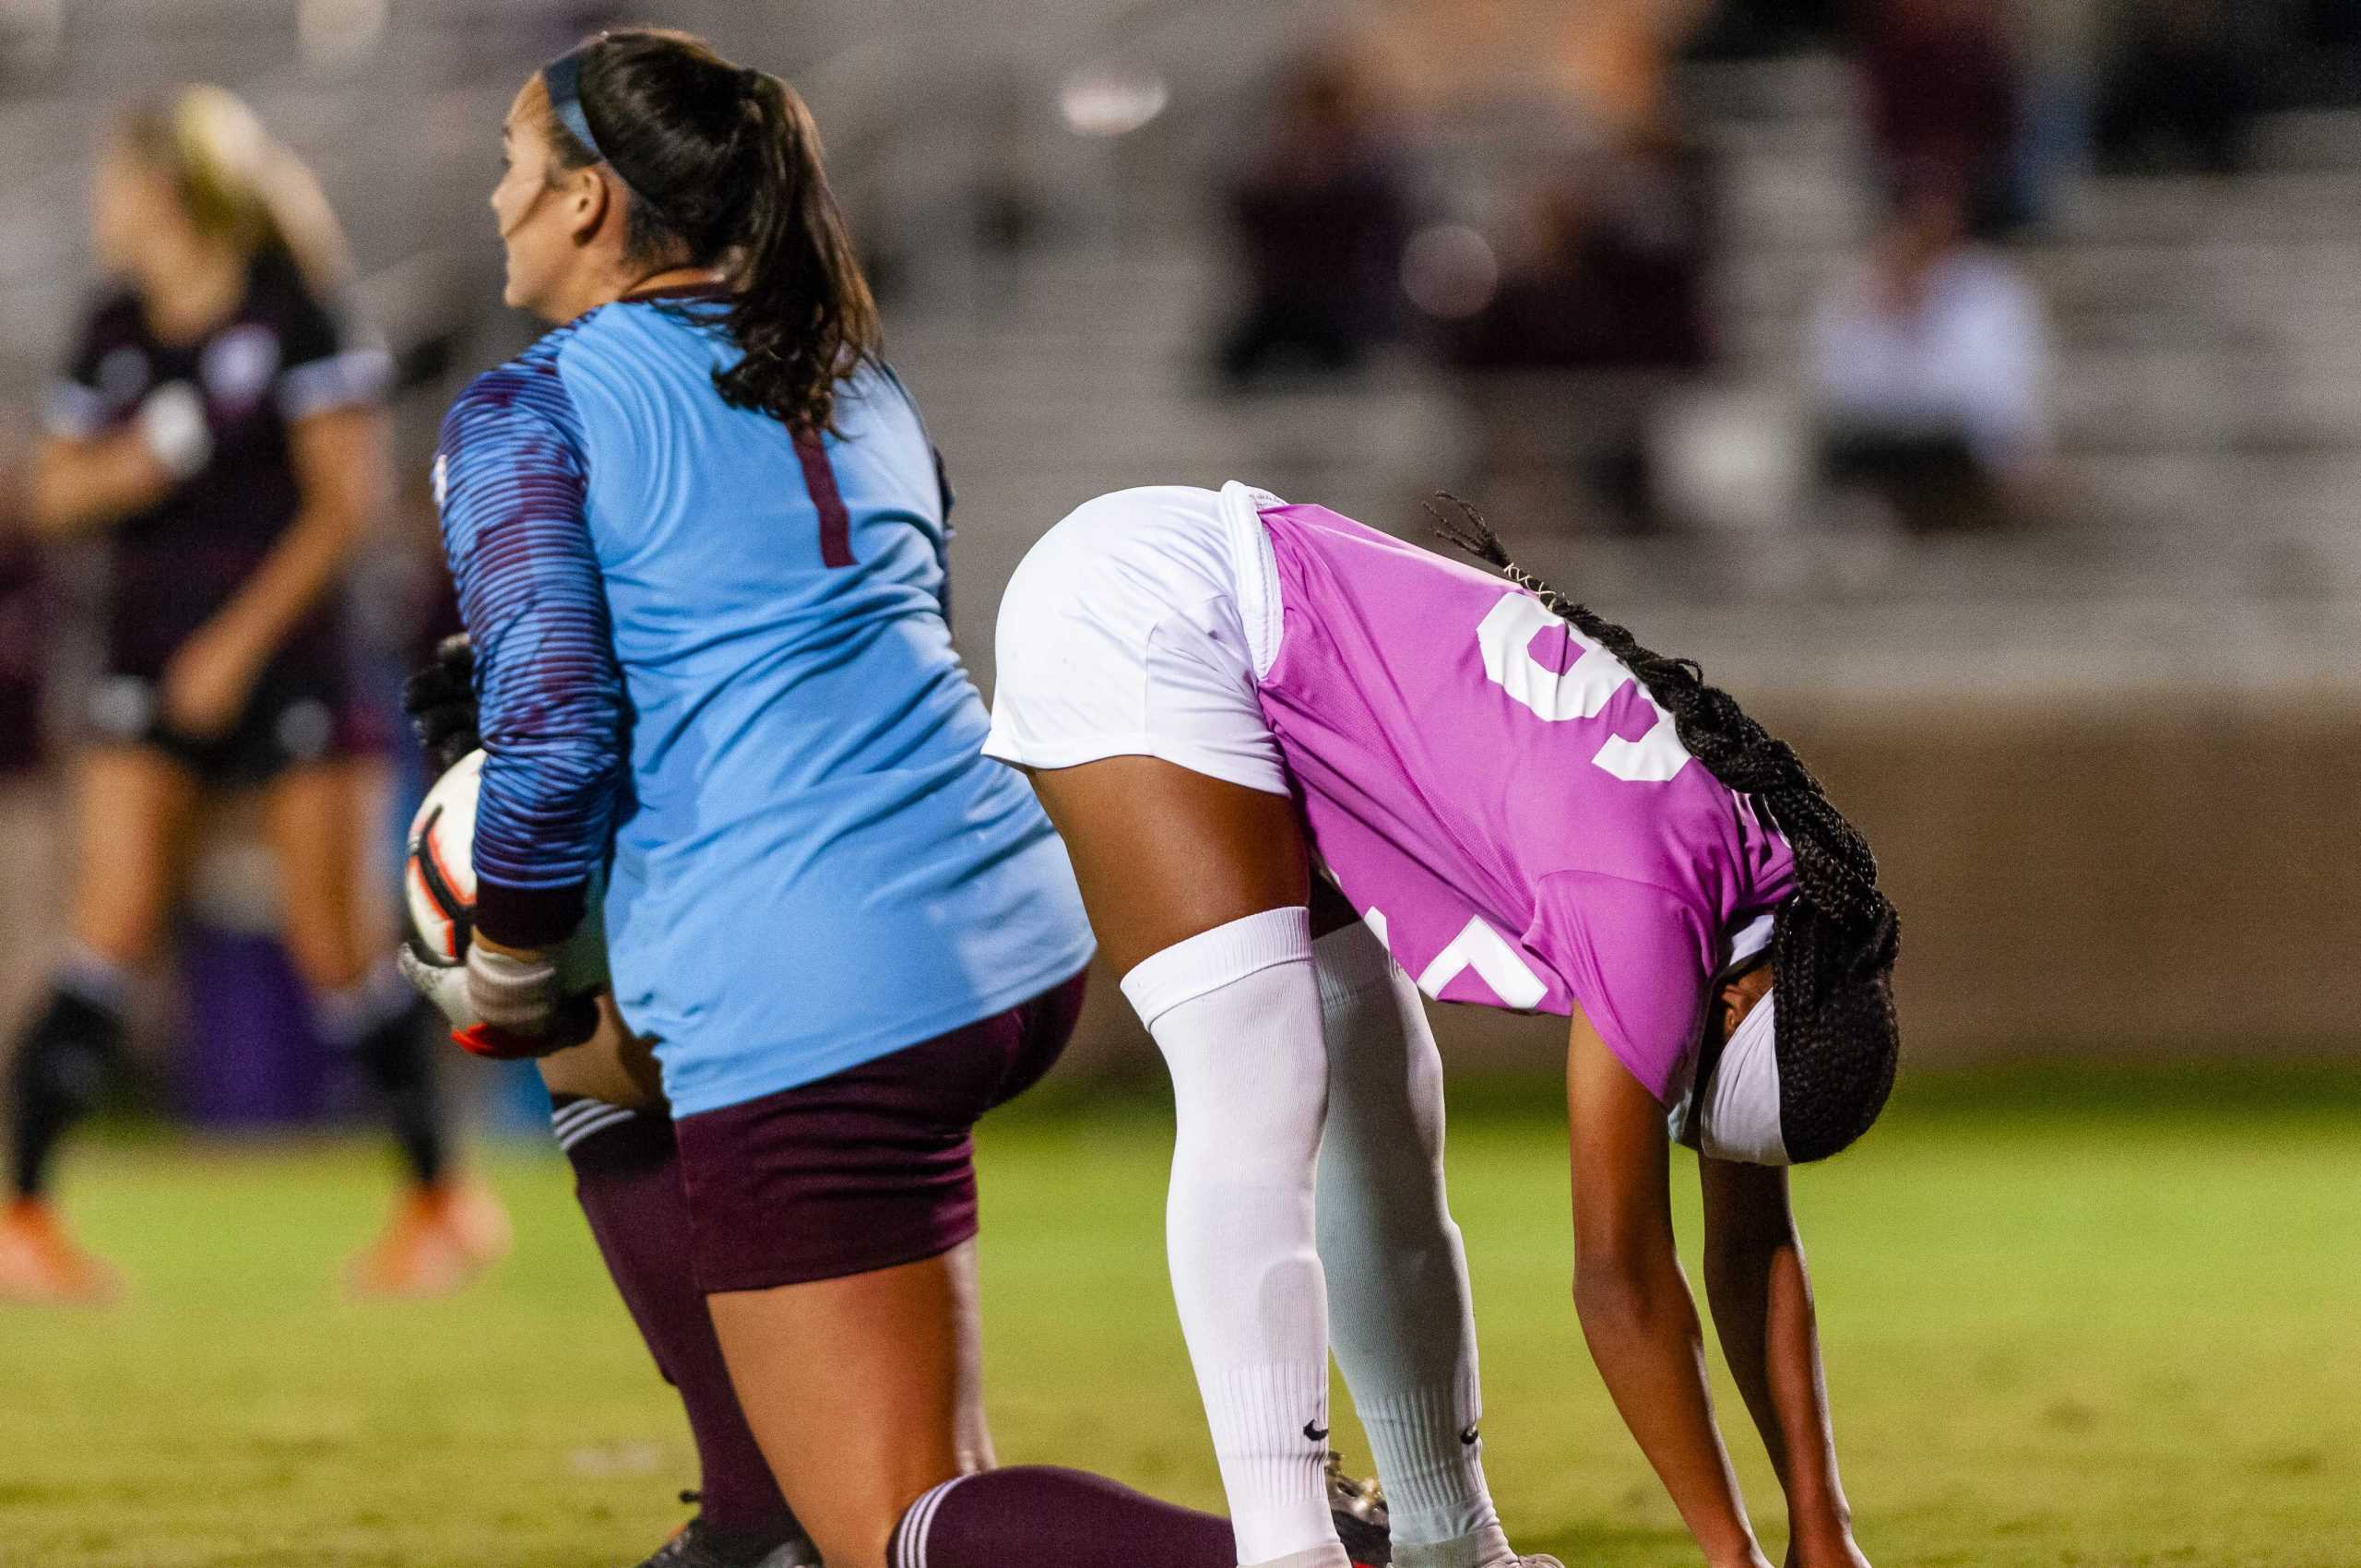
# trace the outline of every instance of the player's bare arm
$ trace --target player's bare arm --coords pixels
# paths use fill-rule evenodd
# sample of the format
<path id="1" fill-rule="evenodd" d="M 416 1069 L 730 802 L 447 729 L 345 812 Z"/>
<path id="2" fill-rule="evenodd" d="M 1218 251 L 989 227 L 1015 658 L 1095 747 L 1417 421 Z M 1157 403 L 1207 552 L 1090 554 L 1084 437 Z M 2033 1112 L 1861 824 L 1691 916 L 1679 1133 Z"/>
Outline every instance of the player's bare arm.
<path id="1" fill-rule="evenodd" d="M 86 438 L 48 437 L 38 445 L 31 467 L 27 518 L 33 533 L 62 538 L 103 529 L 142 512 L 164 498 L 177 480 L 136 428 Z"/>
<path id="2" fill-rule="evenodd" d="M 1585 1339 L 1616 1406 L 1714 1568 L 1766 1568 L 1747 1517 L 1738 1482 L 1714 1419 L 1699 1318 L 1676 1253 L 1668 1186 L 1668 1142 L 1662 1109 L 1578 1012 L 1572 1025 L 1567 1072 L 1576 1240 L 1574 1297 Z"/>
<path id="3" fill-rule="evenodd" d="M 1708 1298 L 1726 1363 L 1753 1417 L 1786 1495 L 1790 1521 L 1789 1568 L 1861 1568 L 1867 1561 L 1853 1538 L 1851 1511 L 1841 1484 L 1820 1351 L 1809 1277 L 1789 1200 L 1786 1170 L 1744 1164 L 1700 1155 L 1704 1216 L 1704 1268 Z"/>
<path id="4" fill-rule="evenodd" d="M 598 997 L 598 1025 L 588 1040 L 540 1058 L 536 1063 L 546 1087 L 554 1096 L 573 1096 L 636 1111 L 665 1108 L 658 1067 L 649 1040 L 634 1033 L 622 1018 L 610 995 Z"/>

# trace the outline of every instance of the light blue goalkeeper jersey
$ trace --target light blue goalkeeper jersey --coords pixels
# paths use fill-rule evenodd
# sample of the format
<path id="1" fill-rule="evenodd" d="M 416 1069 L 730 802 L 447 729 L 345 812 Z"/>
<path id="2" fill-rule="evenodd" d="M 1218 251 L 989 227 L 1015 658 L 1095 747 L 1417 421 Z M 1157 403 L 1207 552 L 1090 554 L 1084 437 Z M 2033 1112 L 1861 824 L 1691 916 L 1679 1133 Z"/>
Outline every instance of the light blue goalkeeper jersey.
<path id="1" fill-rule="evenodd" d="M 797 439 L 775 418 L 725 404 L 711 377 L 736 357 L 710 299 L 628 300 L 591 312 L 470 385 L 446 417 L 435 472 L 445 543 L 476 652 L 486 761 L 475 847 L 480 929 L 511 944 L 550 944 L 575 928 L 601 862 L 608 868 L 602 905 L 617 1002 L 634 1028 L 652 1035 L 676 1113 L 712 1110 L 818 1079 L 1015 1005 L 1076 973 L 1092 944 L 1065 853 L 1019 775 L 980 755 L 988 718 L 951 644 L 945 611 L 946 491 L 915 407 L 890 372 L 866 368 L 842 386 L 831 434 Z"/>

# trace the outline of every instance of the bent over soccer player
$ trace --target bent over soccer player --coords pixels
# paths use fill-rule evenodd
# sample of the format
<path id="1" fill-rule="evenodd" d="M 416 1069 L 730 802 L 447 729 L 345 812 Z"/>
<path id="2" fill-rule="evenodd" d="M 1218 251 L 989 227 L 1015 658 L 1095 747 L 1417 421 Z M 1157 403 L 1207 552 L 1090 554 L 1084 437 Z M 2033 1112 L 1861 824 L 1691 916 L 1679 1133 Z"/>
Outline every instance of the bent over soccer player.
<path id="1" fill-rule="evenodd" d="M 1404 1568 L 1491 1568 L 1514 1560 L 1470 1470 L 1480 1413 L 1460 1241 L 1442 1201 L 1440 1069 L 1417 994 L 1567 1015 L 1578 1313 L 1618 1408 L 1714 1568 L 1763 1567 L 1710 1405 L 1697 1318 L 1675 1254 L 1666 1172 L 1670 1137 L 1698 1147 L 1705 1192 L 1707 1284 L 1726 1353 L 1787 1494 L 1794 1568 L 1861 1568 L 1834 1460 L 1809 1294 L 1783 1168 L 1837 1153 L 1869 1127 L 1889 1095 L 1898 1051 L 1890 980 L 1898 928 L 1867 847 L 1797 760 L 1717 689 L 1516 570 L 1470 511 L 1456 537 L 1517 579 L 1511 586 L 1335 515 L 1239 486 L 1127 490 L 1081 506 L 1033 548 L 1010 584 L 998 624 L 999 682 L 990 752 L 1026 768 L 1071 853 L 1097 935 L 1169 1065 L 1180 1122 L 1168 1218 L 1171 1271 L 1244 1562 L 1341 1562 L 1317 1485 L 1316 1434 L 1325 1428 L 1327 1332 L 1370 1433 Z M 1323 918 L 1311 906 L 1316 869 L 1349 904 Z"/>
<path id="2" fill-rule="evenodd" d="M 537 1056 L 574 1043 L 551 952 L 582 923 L 598 873 L 615 1004 L 654 1044 L 674 1123 L 686 1229 L 670 1266 L 694 1277 L 746 1421 L 784 1496 L 833 1568 L 1228 1568 L 1229 1526 L 1069 1470 L 985 1470 L 961 1413 L 978 1373 L 971 1124 L 1047 1071 L 1073 1028 L 1091 940 L 1063 849 L 1021 781 L 980 755 L 987 715 L 952 647 L 943 608 L 946 500 L 914 403 L 878 359 L 876 314 L 822 171 L 813 124 L 789 86 L 675 32 L 606 33 L 535 74 L 511 105 L 493 208 L 507 254 L 509 302 L 562 326 L 465 391 L 446 419 L 436 474 L 446 550 L 475 650 L 484 761 L 474 844 L 477 924 L 463 969 L 417 975 L 486 1052 Z"/>

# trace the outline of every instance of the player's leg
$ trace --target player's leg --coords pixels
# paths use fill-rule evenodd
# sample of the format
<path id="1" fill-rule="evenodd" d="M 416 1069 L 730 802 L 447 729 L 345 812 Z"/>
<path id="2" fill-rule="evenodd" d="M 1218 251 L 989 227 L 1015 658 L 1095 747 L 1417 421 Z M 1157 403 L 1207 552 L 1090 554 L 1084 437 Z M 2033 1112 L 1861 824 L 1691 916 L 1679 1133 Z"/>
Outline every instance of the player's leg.
<path id="1" fill-rule="evenodd" d="M 382 1236 L 355 1261 L 350 1277 L 354 1288 L 370 1294 L 421 1295 L 455 1289 L 506 1250 L 509 1229 L 496 1199 L 481 1184 L 462 1180 L 453 1169 L 447 1127 L 433 1073 L 433 1035 L 418 998 L 388 960 L 378 900 L 371 897 L 362 825 L 374 820 L 378 770 L 365 759 L 334 758 L 289 768 L 274 775 L 261 790 L 262 823 L 276 868 L 285 946 L 312 993 L 316 1030 L 328 1046 L 349 1054 L 367 1079 L 391 1130 L 411 1187 Z"/>
<path id="2" fill-rule="evenodd" d="M 1167 1228 L 1173 1287 L 1224 1478 L 1241 1562 L 1344 1562 L 1327 1500 L 1327 1302 L 1315 1238 L 1314 1178 L 1328 1083 L 1308 912 L 1309 857 L 1275 741 L 1254 696 L 1256 671 L 1273 653 L 1272 564 L 1250 493 L 1157 487 L 1103 495 L 1069 515 L 1030 552 L 1004 594 L 997 632 L 999 683 L 989 753 L 1026 768 L 1068 849 L 1100 947 L 1168 1063 L 1179 1117 Z"/>
<path id="3" fill-rule="evenodd" d="M 1168 1209 L 1168 1245 L 1174 1293 L 1216 1444 L 1241 1563 L 1340 1564 L 1347 1561 L 1331 1519 L 1323 1466 L 1328 1453 L 1326 1282 L 1316 1248 L 1314 1179 L 1329 1084 L 1308 913 L 1308 854 L 1290 797 L 1228 782 L 1152 757 L 1117 756 L 1033 775 L 1036 788 L 1066 843 L 1101 947 L 1167 1061 L 1174 1088 L 1178 1128 Z"/>
<path id="4" fill-rule="evenodd" d="M 1230 1526 L 1220 1517 L 1175 1507 L 1086 1472 L 1045 1467 L 979 1470 L 962 1468 L 959 1387 L 976 1376 L 965 1347 L 976 1339 L 962 1277 L 973 1270 L 971 1241 L 948 1255 L 838 1279 L 768 1291 L 718 1293 L 710 1303 L 753 1419 L 786 1489 L 798 1498 L 830 1568 L 1229 1568 L 1236 1560 Z"/>
<path id="5" fill-rule="evenodd" d="M 1487 1489 L 1481 1464 L 1479 1382 L 1471 1296 L 1461 1235 L 1449 1212 L 1444 1185 L 1442 1064 L 1419 993 L 1375 936 L 1323 883 L 1313 906 L 1331 928 L 1313 944 L 1331 1075 L 1318 1187 L 1319 1251 L 1328 1279 L 1335 1353 L 1373 1448 L 1389 1510 L 1395 1562 L 1402 1568 L 1502 1568 L 1516 1562 Z"/>
<path id="6" fill-rule="evenodd" d="M 1396 1562 L 1420 1568 L 1487 1568 L 1513 1561 L 1484 1481 L 1475 1432 L 1480 1416 L 1474 1330 L 1463 1246 L 1443 1196 L 1441 1063 L 1416 990 L 1345 903 L 1324 889 L 1312 901 L 1313 964 L 1328 1091 L 1317 1188 L 1316 1229 L 1337 1354 L 1376 1450 L 1388 1497 Z M 1188 953 L 1187 926 L 1236 930 L 1222 918 L 1284 894 L 1303 873 L 1299 834 L 1285 802 L 1145 759 L 1121 758 L 1035 776 L 1036 785 L 1066 837 L 1097 925 L 1116 963 L 1150 980 L 1164 960 L 1141 949 Z M 1179 1196 L 1185 1147 L 1176 1152 L 1174 1273 L 1220 1280 L 1233 1258 L 1183 1265 L 1180 1232 L 1190 1218 Z M 1238 1131 L 1231 1096 L 1251 1079 L 1212 1085 L 1214 1112 L 1198 1121 Z M 1155 1032 L 1187 1051 L 1187 1018 L 1165 1015 Z M 1157 888 L 1185 874 L 1204 905 L 1167 898 Z M 1208 1016 L 1207 1039 L 1249 1024 L 1250 1005 L 1235 1019 Z M 1214 1158 L 1235 1159 L 1235 1146 L 1216 1134 Z M 1266 1148 L 1268 1132 L 1249 1126 L 1245 1137 Z M 1174 830 L 1182 822 L 1199 823 L 1202 837 Z M 1178 799 L 1158 794 L 1178 775 Z"/>
<path id="7" fill-rule="evenodd" d="M 910 1503 L 944 1479 L 962 1473 L 955 1422 L 959 1366 L 958 1296 L 951 1257 L 938 1256 L 884 1269 L 765 1289 L 718 1292 L 706 1303 L 748 1416 L 782 1490 L 801 1499 L 802 1516 L 827 1562 L 854 1568 L 884 1568 L 889 1535 Z"/>
<path id="8" fill-rule="evenodd" d="M 675 1133 L 652 1050 L 627 1029 L 610 999 L 601 999 L 599 1026 L 591 1039 L 536 1063 L 552 1101 L 552 1130 L 575 1173 L 576 1199 L 615 1286 L 659 1371 L 682 1399 L 699 1464 L 698 1515 L 649 1559 L 643 1568 L 779 1568 L 818 1561 L 777 1487 L 739 1407 L 694 1269 Z M 462 637 L 445 640 L 432 663 L 410 677 L 403 701 L 439 772 L 478 746 L 471 646 Z"/>
<path id="9" fill-rule="evenodd" d="M 611 1004 L 603 1004 L 599 1032 L 584 1045 L 542 1059 L 540 1069 L 552 1098 L 552 1129 L 575 1172 L 576 1197 L 607 1267 L 659 1371 L 682 1398 L 699 1461 L 698 1516 L 651 1562 L 726 1565 L 784 1564 L 818 1561 L 782 1495 L 738 1404 L 705 1301 L 694 1277 L 688 1213 L 672 1121 L 647 1044 L 630 1037 Z"/>
<path id="10" fill-rule="evenodd" d="M 372 819 L 374 770 L 364 762 L 339 760 L 294 768 L 273 778 L 262 790 L 262 823 L 278 877 L 287 952 L 312 992 L 316 1029 L 326 1043 L 350 1053 L 382 1099 L 408 1173 L 420 1187 L 435 1185 L 447 1173 L 449 1150 L 418 998 L 386 959 L 367 879 L 362 826 Z"/>
<path id="11" fill-rule="evenodd" d="M 201 786 L 193 771 L 151 747 L 111 746 L 91 751 L 78 765 L 74 782 L 75 858 L 69 950 L 44 999 L 20 1034 L 10 1067 L 12 1203 L 0 1230 L 0 1298 L 101 1301 L 114 1290 L 113 1277 L 68 1241 L 47 1201 L 54 1151 L 71 1126 L 90 1110 L 121 1055 L 125 1036 L 124 1011 L 132 973 L 153 956 L 162 939 Z"/>
<path id="12" fill-rule="evenodd" d="M 1012 1011 L 797 1089 L 680 1120 L 679 1126 L 701 1281 L 745 1412 L 779 1481 L 834 1568 L 1228 1568 L 1235 1561 L 1228 1525 L 1078 1472 L 1039 1467 L 976 1471 L 975 1422 L 962 1410 L 979 1383 L 973 1251 L 977 1195 L 968 1128 L 979 1115 L 1039 1073 L 1070 1033 L 1080 998 L 1077 980 Z"/>

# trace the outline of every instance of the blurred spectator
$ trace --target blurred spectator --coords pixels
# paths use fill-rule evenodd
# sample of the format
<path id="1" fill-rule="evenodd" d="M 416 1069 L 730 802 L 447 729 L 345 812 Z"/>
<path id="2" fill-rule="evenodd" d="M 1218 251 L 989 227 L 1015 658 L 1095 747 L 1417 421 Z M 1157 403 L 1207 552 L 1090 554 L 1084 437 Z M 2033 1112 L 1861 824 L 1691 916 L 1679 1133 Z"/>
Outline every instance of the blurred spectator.
<path id="1" fill-rule="evenodd" d="M 1821 422 L 1823 474 L 1835 487 L 1866 492 L 1884 503 L 1905 527 L 1923 531 L 1994 527 L 2028 517 L 2036 505 L 2051 448 L 2046 401 L 2051 358 L 2045 309 L 2031 284 L 2010 260 L 1969 238 L 1964 196 L 1952 172 L 1938 167 L 1905 172 L 1893 213 L 1864 266 L 1823 298 L 1811 323 L 1809 364 Z"/>
<path id="2" fill-rule="evenodd" d="M 2042 0 L 2023 7 L 2025 84 L 2016 174 L 2019 205 L 2025 217 L 2037 222 L 2050 216 L 2066 197 L 2065 186 L 2091 172 L 2094 108 L 2107 14 L 2107 0 Z"/>
<path id="3" fill-rule="evenodd" d="M 2247 126 L 2262 103 L 2261 53 L 2248 15 L 2231 0 L 2140 0 L 2120 7 L 2120 52 L 2098 111 L 2097 141 L 2103 169 L 2121 172 L 2176 171 L 2230 173 L 2244 166 Z"/>
<path id="4" fill-rule="evenodd" d="M 1490 304 L 1456 332 L 1451 357 L 1464 368 L 1607 368 L 1702 369 L 1711 356 L 1711 333 L 1705 296 L 1709 191 L 1703 157 L 1698 149 L 1670 135 L 1651 135 L 1588 162 L 1575 173 L 1550 184 L 1536 200 L 1529 253 L 1503 279 Z"/>
<path id="5" fill-rule="evenodd" d="M 1402 322 L 1400 265 L 1411 202 L 1404 152 L 1360 68 L 1341 52 L 1324 52 L 1299 61 L 1280 83 L 1271 139 L 1235 179 L 1227 196 L 1247 295 L 1242 314 L 1226 334 L 1217 352 L 1220 374 L 1235 386 L 1280 367 L 1335 373 L 1355 369 L 1373 346 L 1399 333 Z"/>
<path id="6" fill-rule="evenodd" d="M 2361 105 L 2361 0 L 2290 0 L 2294 7 L 2285 37 L 2270 42 L 2264 69 L 2272 107 L 2346 109 Z"/>
<path id="7" fill-rule="evenodd" d="M 2020 48 L 1999 0 L 1871 0 L 1861 28 L 1858 60 L 1868 126 L 1882 179 L 1891 185 L 1904 169 L 1948 168 L 1966 196 L 1968 220 L 1974 232 L 1987 238 L 2006 232 L 2024 220 L 2014 164 L 2023 96 Z"/>
<path id="8" fill-rule="evenodd" d="M 1709 7 L 1686 51 L 1692 59 L 1735 60 L 1770 57 L 1814 47 L 1840 30 L 1842 0 L 1722 0 Z"/>
<path id="9" fill-rule="evenodd" d="M 2306 42 L 2319 48 L 2346 50 L 2361 48 L 2361 5 L 2353 0 L 2305 0 L 2300 8 L 2301 35 Z"/>
<path id="10" fill-rule="evenodd" d="M 1714 354 L 1706 284 L 1710 251 L 1710 180 L 1703 151 L 1668 128 L 1641 134 L 1548 187 L 1537 200 L 1525 255 L 1512 261 L 1489 304 L 1448 332 L 1445 353 L 1458 370 L 1480 373 L 1465 383 L 1485 445 L 1487 471 L 1569 477 L 1579 494 L 1534 505 L 1573 509 L 1631 529 L 1654 522 L 1646 457 L 1651 423 L 1666 392 L 1703 373 Z"/>

